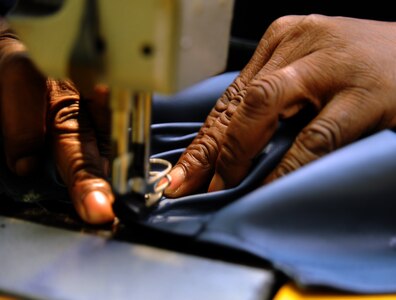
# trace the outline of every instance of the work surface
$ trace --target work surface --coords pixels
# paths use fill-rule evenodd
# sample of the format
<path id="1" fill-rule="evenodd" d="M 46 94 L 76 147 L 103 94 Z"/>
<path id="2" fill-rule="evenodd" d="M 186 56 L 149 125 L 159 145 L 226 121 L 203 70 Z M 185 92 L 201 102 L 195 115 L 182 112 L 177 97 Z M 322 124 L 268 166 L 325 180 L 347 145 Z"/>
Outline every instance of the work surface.
<path id="1" fill-rule="evenodd" d="M 271 270 L 263 266 L 257 267 L 252 265 L 249 258 L 237 253 L 223 256 L 221 249 L 203 248 L 199 256 L 200 249 L 195 249 L 177 238 L 161 239 L 154 233 L 142 232 L 138 229 L 122 229 L 107 225 L 99 227 L 91 226 L 82 223 L 72 214 L 51 211 L 43 208 L 32 208 L 7 211 L 8 216 L 0 216 L 0 262 L 1 266 L 0 293 L 17 296 L 22 298 L 33 299 L 270 299 L 273 292 L 275 276 Z M 18 217 L 10 216 L 11 212 Z"/>
<path id="2" fill-rule="evenodd" d="M 42 299 L 88 299 L 223 299 L 268 299 L 272 292 L 275 275 L 262 259 L 258 259 L 239 252 L 212 246 L 208 247 L 202 243 L 194 243 L 190 240 L 162 234 L 143 228 L 124 226 L 114 227 L 110 224 L 99 226 L 90 226 L 80 221 L 68 197 L 67 190 L 62 183 L 54 182 L 56 178 L 53 165 L 50 160 L 41 173 L 29 178 L 16 178 L 6 167 L 4 162 L 0 163 L 0 217 L 0 292 Z M 236 72 L 213 78 L 179 94 L 171 102 L 167 97 L 154 99 L 153 123 L 181 122 L 181 141 L 187 144 L 186 135 L 191 137 L 200 127 L 186 128 L 192 132 L 184 132 L 185 124 L 194 124 L 206 117 L 214 102 L 238 73 Z M 178 143 L 174 144 L 173 131 L 169 131 L 171 140 L 168 146 L 175 148 L 183 147 Z M 160 137 L 164 137 L 163 132 L 158 132 Z"/>

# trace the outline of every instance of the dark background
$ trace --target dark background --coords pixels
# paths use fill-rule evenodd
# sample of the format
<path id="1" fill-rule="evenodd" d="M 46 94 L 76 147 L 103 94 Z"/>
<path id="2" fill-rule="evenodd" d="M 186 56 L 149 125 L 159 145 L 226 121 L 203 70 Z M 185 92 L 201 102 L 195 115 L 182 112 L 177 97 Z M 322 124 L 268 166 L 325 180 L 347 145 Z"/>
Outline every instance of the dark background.
<path id="1" fill-rule="evenodd" d="M 392 1 L 383 2 L 373 1 L 358 1 L 354 2 L 340 1 L 281 1 L 247 0 L 235 0 L 234 9 L 234 13 L 231 31 L 231 38 L 227 68 L 227 71 L 240 70 L 246 64 L 253 53 L 255 47 L 269 25 L 273 21 L 279 17 L 287 15 L 305 15 L 314 13 L 332 16 L 344 16 L 387 21 L 396 21 L 396 11 L 393 7 Z"/>

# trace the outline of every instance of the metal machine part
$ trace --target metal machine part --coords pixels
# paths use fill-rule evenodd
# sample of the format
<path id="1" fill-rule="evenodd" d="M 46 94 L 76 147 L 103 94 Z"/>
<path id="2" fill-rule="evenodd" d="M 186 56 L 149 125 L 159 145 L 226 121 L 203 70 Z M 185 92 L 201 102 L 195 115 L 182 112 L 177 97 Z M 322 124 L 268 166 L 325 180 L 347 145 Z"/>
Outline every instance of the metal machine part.
<path id="1" fill-rule="evenodd" d="M 136 195 L 141 195 L 132 201 L 137 201 L 145 207 L 150 207 L 158 201 L 170 180 L 166 173 L 171 169 L 170 163 L 160 160 L 150 160 L 151 94 L 156 93 L 168 94 L 176 92 L 205 78 L 219 73 L 225 69 L 227 57 L 233 5 L 234 0 L 149 0 L 141 1 L 119 0 L 117 2 L 105 0 L 19 0 L 9 17 L 9 22 L 26 46 L 33 60 L 44 73 L 56 78 L 71 78 L 83 92 L 100 82 L 109 85 L 111 92 L 113 164 L 111 181 L 115 194 L 126 201 Z M 153 165 L 161 166 L 160 173 L 152 170 Z"/>
<path id="2" fill-rule="evenodd" d="M 115 156 L 113 160 L 112 181 L 113 191 L 119 195 L 132 194 L 144 195 L 145 206 L 149 207 L 153 205 L 162 197 L 162 193 L 169 184 L 171 179 L 168 174 L 171 169 L 171 165 L 168 161 L 161 159 L 149 158 L 150 140 L 151 110 L 151 94 L 146 92 L 142 92 L 131 95 L 127 89 L 114 89 L 112 92 L 111 105 L 113 116 L 112 131 L 113 153 Z M 131 127 L 131 131 L 127 129 Z M 160 170 L 157 169 L 159 165 Z"/>

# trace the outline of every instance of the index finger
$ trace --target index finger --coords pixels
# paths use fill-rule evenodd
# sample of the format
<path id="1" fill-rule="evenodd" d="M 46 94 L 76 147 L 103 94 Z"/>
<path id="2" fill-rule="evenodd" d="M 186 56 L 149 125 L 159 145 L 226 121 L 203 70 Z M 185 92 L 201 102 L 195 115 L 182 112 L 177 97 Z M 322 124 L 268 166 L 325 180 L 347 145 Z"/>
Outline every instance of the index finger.
<path id="1" fill-rule="evenodd" d="M 50 99 L 49 121 L 53 138 L 52 141 L 55 160 L 59 174 L 67 186 L 74 205 L 81 218 L 86 222 L 94 224 L 104 223 L 114 220 L 114 215 L 112 205 L 114 199 L 111 188 L 107 180 L 107 162 L 105 158 L 101 156 L 94 128 L 93 128 L 86 110 L 81 105 L 80 95 L 71 82 L 67 81 L 60 82 L 53 80 L 49 81 Z"/>
<path id="2" fill-rule="evenodd" d="M 223 134 L 227 126 L 226 122 L 233 113 L 243 97 L 245 87 L 256 74 L 265 67 L 266 63 L 270 57 L 273 50 L 270 46 L 275 47 L 276 42 L 270 43 L 267 38 L 263 38 L 257 48 L 253 56 L 247 65 L 219 99 L 207 118 L 196 137 L 179 159 L 170 174 L 172 179 L 171 184 L 164 193 L 169 197 L 178 197 L 195 192 L 208 182 L 214 171 L 215 164 L 223 139 Z M 278 68 L 276 64 L 271 65 L 267 65 L 267 69 Z"/>
<path id="3" fill-rule="evenodd" d="M 170 174 L 172 179 L 171 185 L 165 191 L 166 196 L 171 197 L 178 197 L 195 192 L 206 184 L 213 174 L 217 158 L 224 140 L 224 134 L 227 129 L 228 123 L 240 102 L 241 102 L 245 93 L 245 88 L 250 82 L 261 70 L 270 71 L 277 69 L 286 63 L 281 56 L 273 57 L 274 52 L 290 28 L 293 28 L 297 22 L 301 21 L 302 17 L 298 16 L 290 16 L 276 20 L 264 34 L 257 47 L 255 52 L 249 62 L 239 75 L 219 99 L 207 118 L 198 135 L 182 155 Z"/>
<path id="4" fill-rule="evenodd" d="M 322 54 L 313 54 L 296 61 L 286 67 L 269 73 L 264 71 L 257 76 L 246 89 L 246 96 L 234 114 L 225 134 L 225 139 L 216 162 L 216 170 L 209 187 L 209 191 L 217 191 L 237 185 L 246 175 L 251 167 L 253 159 L 258 155 L 269 141 L 278 127 L 279 119 L 291 117 L 300 111 L 303 106 L 309 102 L 314 104 L 317 108 L 321 105 L 323 90 L 332 89 L 332 85 L 322 88 L 315 81 L 320 80 L 327 82 L 335 82 L 324 78 L 323 71 L 321 76 L 314 76 L 321 67 L 312 68 L 316 60 L 323 61 L 317 57 Z"/>

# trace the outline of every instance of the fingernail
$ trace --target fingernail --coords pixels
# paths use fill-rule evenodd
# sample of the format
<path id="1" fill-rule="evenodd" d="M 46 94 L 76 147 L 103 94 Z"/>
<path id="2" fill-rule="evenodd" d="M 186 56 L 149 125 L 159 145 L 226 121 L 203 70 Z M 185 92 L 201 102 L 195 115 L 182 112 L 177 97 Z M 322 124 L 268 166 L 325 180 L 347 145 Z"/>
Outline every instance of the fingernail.
<path id="1" fill-rule="evenodd" d="M 221 176 L 220 175 L 216 173 L 213 177 L 210 183 L 208 190 L 208 192 L 212 192 L 219 191 L 225 189 L 225 183 Z"/>
<path id="2" fill-rule="evenodd" d="M 87 219 L 86 221 L 92 224 L 97 224 L 109 222 L 114 219 L 114 214 L 112 210 L 112 207 L 108 198 L 105 194 L 99 191 L 91 191 L 84 197 L 83 202 L 85 213 Z"/>
<path id="3" fill-rule="evenodd" d="M 168 196 L 173 196 L 179 189 L 185 179 L 185 174 L 184 170 L 180 167 L 175 167 L 169 174 L 171 178 L 171 182 L 170 184 L 165 190 L 164 194 Z"/>
<path id="4" fill-rule="evenodd" d="M 27 157 L 21 158 L 16 161 L 14 171 L 15 169 L 15 173 L 19 176 L 25 176 L 29 174 L 37 165 L 38 162 L 37 157 L 33 156 L 29 156 Z"/>

